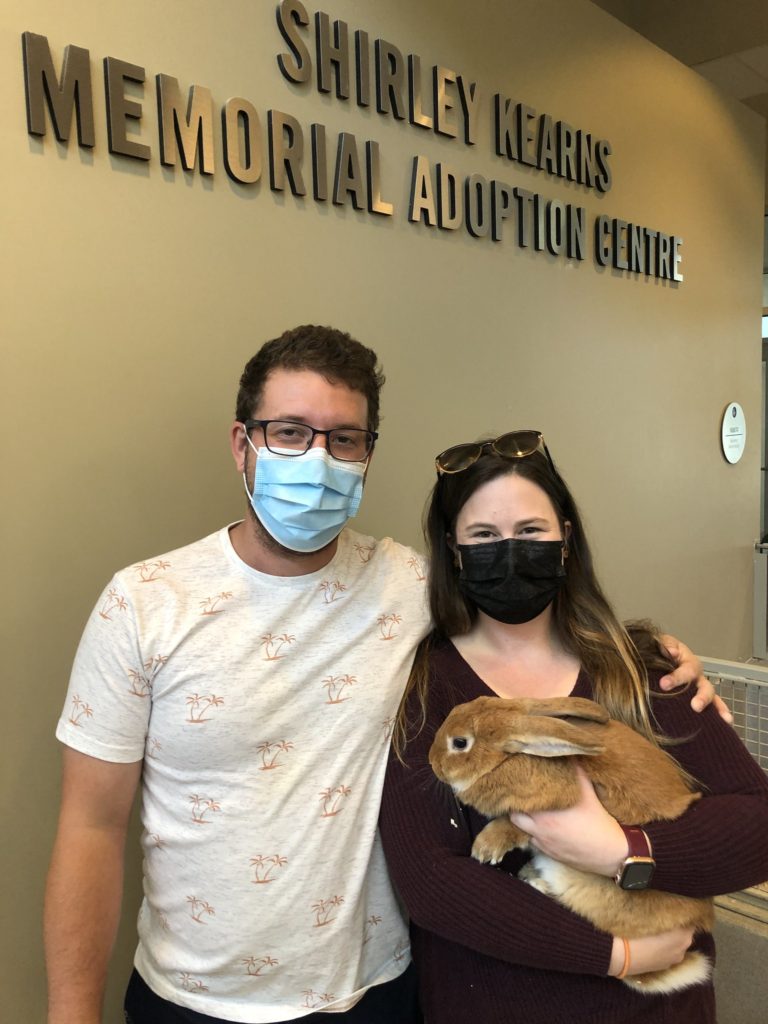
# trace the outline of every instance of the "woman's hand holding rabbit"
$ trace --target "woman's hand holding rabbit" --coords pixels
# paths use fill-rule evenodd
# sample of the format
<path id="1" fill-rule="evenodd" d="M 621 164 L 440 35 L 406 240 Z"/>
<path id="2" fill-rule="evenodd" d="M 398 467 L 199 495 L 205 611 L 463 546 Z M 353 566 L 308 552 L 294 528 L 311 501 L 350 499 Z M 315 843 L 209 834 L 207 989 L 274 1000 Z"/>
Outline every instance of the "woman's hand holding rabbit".
<path id="1" fill-rule="evenodd" d="M 579 802 L 564 810 L 535 812 L 531 814 L 512 813 L 509 818 L 518 827 L 530 835 L 536 848 L 554 859 L 577 869 L 607 876 L 614 876 L 628 854 L 627 840 L 618 822 L 602 806 L 586 773 L 578 765 L 577 770 L 580 792 Z"/>
<path id="2" fill-rule="evenodd" d="M 686 928 L 677 928 L 655 935 L 631 939 L 629 943 L 629 966 L 626 972 L 627 977 L 666 969 L 681 962 L 693 939 L 694 930 Z M 614 939 L 608 974 L 615 977 L 622 973 L 625 962 L 625 946 L 622 938 L 618 937 Z"/>

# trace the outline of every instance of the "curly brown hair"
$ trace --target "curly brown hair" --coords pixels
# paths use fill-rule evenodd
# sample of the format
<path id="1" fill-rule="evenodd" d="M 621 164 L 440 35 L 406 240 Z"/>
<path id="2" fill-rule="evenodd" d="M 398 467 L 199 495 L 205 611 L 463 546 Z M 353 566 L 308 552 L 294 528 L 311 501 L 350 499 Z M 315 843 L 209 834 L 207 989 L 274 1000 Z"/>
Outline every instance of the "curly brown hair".
<path id="1" fill-rule="evenodd" d="M 376 432 L 379 422 L 379 394 L 385 380 L 374 351 L 366 347 L 346 333 L 333 328 L 308 324 L 296 327 L 265 343 L 246 365 L 239 383 L 235 415 L 238 421 L 243 422 L 252 417 L 260 402 L 268 375 L 275 369 L 310 370 L 320 374 L 332 383 L 341 383 L 365 396 L 368 410 L 368 429 Z"/>

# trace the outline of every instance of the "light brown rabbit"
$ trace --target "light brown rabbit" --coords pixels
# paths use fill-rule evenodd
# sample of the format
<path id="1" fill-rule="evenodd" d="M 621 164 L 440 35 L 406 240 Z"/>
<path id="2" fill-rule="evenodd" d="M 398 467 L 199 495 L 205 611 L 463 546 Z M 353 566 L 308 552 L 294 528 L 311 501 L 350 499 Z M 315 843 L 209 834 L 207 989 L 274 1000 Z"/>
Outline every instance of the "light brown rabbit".
<path id="1" fill-rule="evenodd" d="M 517 699 L 482 697 L 454 708 L 436 734 L 428 758 L 437 777 L 451 786 L 460 800 L 492 819 L 475 839 L 471 854 L 482 862 L 496 863 L 511 849 L 528 847 L 529 836 L 510 822 L 508 813 L 563 809 L 574 805 L 580 797 L 575 765 L 582 765 L 604 807 L 621 823 L 633 825 L 678 818 L 701 794 L 692 792 L 673 759 L 629 727 L 608 717 L 599 704 L 583 698 Z M 680 927 L 711 931 L 714 915 L 712 899 L 695 899 L 655 890 L 625 891 L 610 878 L 574 870 L 537 851 L 520 876 L 610 934 L 633 939 Z M 687 952 L 682 962 L 665 970 L 621 979 L 630 986 L 644 993 L 667 993 L 706 981 L 712 971 L 709 959 L 699 952 Z"/>

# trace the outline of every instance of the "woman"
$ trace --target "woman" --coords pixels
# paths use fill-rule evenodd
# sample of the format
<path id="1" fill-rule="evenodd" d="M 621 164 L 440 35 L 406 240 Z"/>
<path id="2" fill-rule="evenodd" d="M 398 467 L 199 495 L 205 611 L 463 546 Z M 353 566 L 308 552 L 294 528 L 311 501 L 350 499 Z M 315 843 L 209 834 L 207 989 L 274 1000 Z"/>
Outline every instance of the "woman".
<path id="1" fill-rule="evenodd" d="M 435 630 L 421 646 L 400 712 L 382 805 L 381 830 L 391 874 L 412 920 L 412 944 L 427 1024 L 514 1024 L 661 1022 L 704 1024 L 716 1021 L 711 983 L 664 996 L 642 995 L 611 977 L 663 968 L 679 961 L 691 943 L 713 956 L 712 937 L 679 930 L 628 942 L 604 933 L 515 877 L 526 856 L 513 851 L 497 869 L 470 859 L 471 844 L 486 821 L 471 809 L 460 807 L 449 790 L 433 778 L 426 758 L 436 730 L 453 706 L 485 694 L 506 697 L 588 696 L 652 740 L 675 741 L 671 752 L 706 793 L 677 821 L 644 826 L 656 863 L 652 887 L 697 897 L 737 890 L 768 878 L 768 784 L 763 773 L 713 707 L 695 715 L 684 691 L 661 695 L 657 680 L 669 668 L 648 630 L 638 629 L 631 639 L 610 608 L 595 577 L 578 510 L 538 433 L 519 430 L 490 442 L 456 446 L 437 457 L 438 477 L 424 522 L 431 556 L 430 599 Z M 583 869 L 615 877 L 629 855 L 627 834 L 601 806 L 585 776 L 581 803 L 567 811 L 512 816 L 545 853 Z"/>

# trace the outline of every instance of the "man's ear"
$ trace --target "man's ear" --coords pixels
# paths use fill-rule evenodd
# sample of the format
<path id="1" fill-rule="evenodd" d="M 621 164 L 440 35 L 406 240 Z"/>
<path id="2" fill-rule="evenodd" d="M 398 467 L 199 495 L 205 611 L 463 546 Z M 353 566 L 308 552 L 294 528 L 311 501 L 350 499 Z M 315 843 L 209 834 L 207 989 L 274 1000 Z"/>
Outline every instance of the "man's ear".
<path id="1" fill-rule="evenodd" d="M 239 421 L 235 421 L 230 428 L 230 444 L 233 457 L 239 473 L 243 473 L 245 469 L 245 464 L 247 453 L 249 447 L 244 424 Z"/>
<path id="2" fill-rule="evenodd" d="M 363 477 L 363 484 L 365 485 L 370 467 L 375 451 L 375 446 L 369 454 L 367 458 L 366 466 Z"/>

